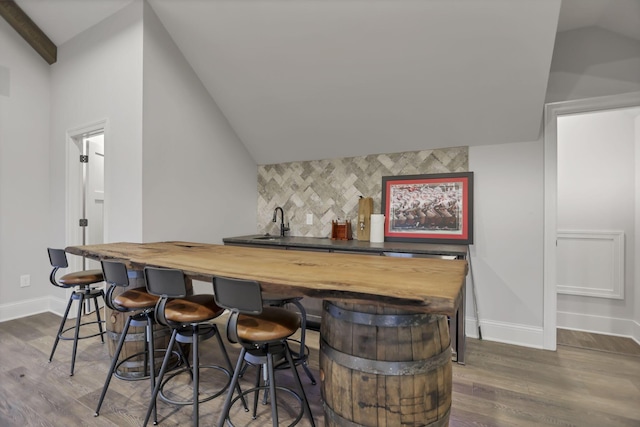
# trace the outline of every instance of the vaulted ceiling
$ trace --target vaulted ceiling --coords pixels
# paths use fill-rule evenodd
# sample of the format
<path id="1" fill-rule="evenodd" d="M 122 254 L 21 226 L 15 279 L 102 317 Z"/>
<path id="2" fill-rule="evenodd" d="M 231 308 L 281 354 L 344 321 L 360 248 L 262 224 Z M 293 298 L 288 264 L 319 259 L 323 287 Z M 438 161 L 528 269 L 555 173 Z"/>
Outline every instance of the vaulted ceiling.
<path id="1" fill-rule="evenodd" d="M 263 164 L 454 146 L 537 140 L 539 133 L 556 32 L 595 25 L 640 41 L 640 0 L 565 0 L 561 6 L 558 0 L 273 0 L 147 0 L 257 163 Z M 58 46 L 133 0 L 16 0 L 26 12 Z"/>

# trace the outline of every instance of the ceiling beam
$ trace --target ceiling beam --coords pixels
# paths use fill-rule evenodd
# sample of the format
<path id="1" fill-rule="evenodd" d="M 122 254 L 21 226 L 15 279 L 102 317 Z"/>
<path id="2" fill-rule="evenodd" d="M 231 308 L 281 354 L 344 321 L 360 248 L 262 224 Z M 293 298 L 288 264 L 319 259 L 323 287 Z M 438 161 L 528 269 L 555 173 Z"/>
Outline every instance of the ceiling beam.
<path id="1" fill-rule="evenodd" d="M 29 44 L 39 54 L 50 64 L 56 63 L 57 58 L 57 47 L 46 35 L 13 0 L 0 0 L 0 14 Z"/>

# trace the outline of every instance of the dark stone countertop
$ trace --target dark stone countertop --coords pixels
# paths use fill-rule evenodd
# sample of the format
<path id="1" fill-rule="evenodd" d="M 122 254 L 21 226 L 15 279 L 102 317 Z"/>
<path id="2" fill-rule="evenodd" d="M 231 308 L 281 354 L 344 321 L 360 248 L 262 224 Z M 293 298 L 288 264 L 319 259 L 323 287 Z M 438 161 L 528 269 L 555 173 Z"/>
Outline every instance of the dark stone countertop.
<path id="1" fill-rule="evenodd" d="M 343 252 L 374 253 L 381 254 L 385 253 L 404 254 L 447 255 L 466 258 L 468 247 L 463 245 L 402 242 L 392 242 L 376 243 L 354 240 L 333 240 L 329 238 L 287 236 L 283 237 L 271 235 L 249 235 L 224 238 L 223 243 L 230 245 L 250 245 L 255 247 L 276 248 L 286 249 L 291 248 L 324 250 L 332 252 Z"/>

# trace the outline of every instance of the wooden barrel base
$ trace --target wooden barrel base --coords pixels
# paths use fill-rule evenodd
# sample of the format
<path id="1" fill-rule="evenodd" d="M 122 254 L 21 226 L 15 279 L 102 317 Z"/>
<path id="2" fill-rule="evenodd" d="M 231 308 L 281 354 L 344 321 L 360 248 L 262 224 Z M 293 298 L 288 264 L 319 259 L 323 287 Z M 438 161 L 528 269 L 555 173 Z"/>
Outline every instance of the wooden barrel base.
<path id="1" fill-rule="evenodd" d="M 149 374 L 146 356 L 148 344 L 146 340 L 145 327 L 139 327 L 131 326 L 128 331 L 125 341 L 118 360 L 117 370 L 114 374 L 120 379 L 131 380 L 148 378 Z M 108 315 L 106 336 L 109 350 L 109 354 L 113 357 L 118 343 L 122 335 L 122 331 L 127 317 L 132 314 L 111 311 Z M 165 352 L 170 340 L 170 331 L 168 328 L 155 324 L 153 329 L 154 339 L 155 375 L 158 374 Z M 176 365 L 180 362 L 179 358 L 176 356 Z"/>
<path id="2" fill-rule="evenodd" d="M 321 328 L 320 361 L 321 388 L 326 414 L 325 425 L 330 427 L 397 426 L 418 426 L 441 427 L 448 426 L 452 389 L 452 371 L 449 329 L 446 316 L 421 314 L 378 306 L 325 301 Z"/>

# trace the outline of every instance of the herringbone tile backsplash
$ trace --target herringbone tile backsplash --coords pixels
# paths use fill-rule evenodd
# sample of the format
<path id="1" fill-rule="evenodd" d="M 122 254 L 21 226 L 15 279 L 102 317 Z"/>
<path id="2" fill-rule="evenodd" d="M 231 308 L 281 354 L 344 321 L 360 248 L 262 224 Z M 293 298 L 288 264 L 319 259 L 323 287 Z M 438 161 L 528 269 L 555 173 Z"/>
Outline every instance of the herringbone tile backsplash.
<path id="1" fill-rule="evenodd" d="M 374 202 L 374 212 L 381 212 L 381 177 L 386 176 L 394 176 L 439 173 L 462 172 L 468 171 L 468 146 L 441 149 L 323 160 L 285 163 L 258 166 L 258 200 L 257 215 L 258 233 L 279 234 L 278 224 L 272 222 L 274 209 L 279 205 L 284 209 L 285 222 L 289 222 L 291 230 L 289 234 L 293 236 L 330 237 L 332 220 L 343 219 L 351 220 L 355 239 L 355 220 L 357 216 L 359 196 L 372 197 Z M 313 225 L 306 225 L 307 214 L 313 214 Z"/>

